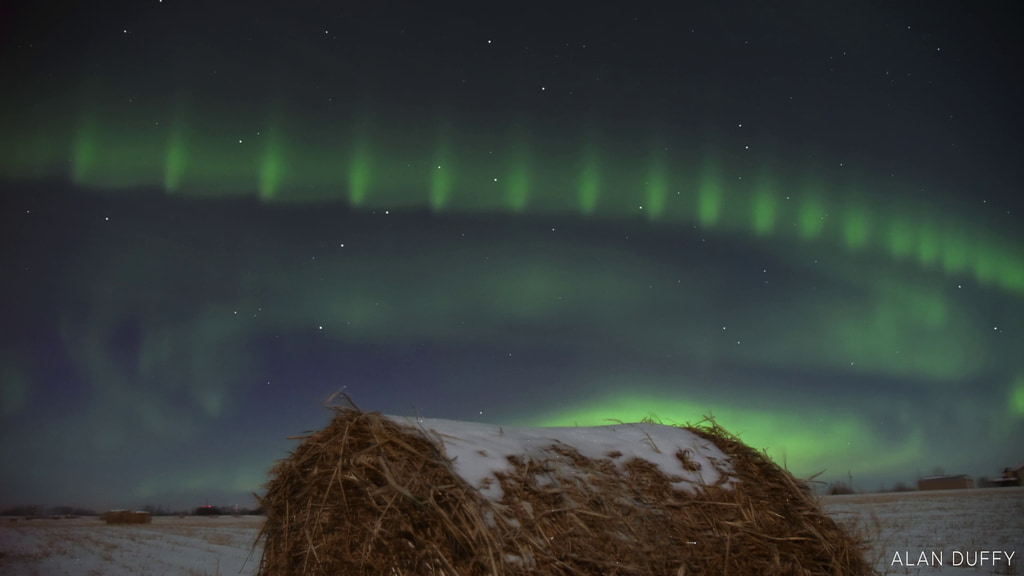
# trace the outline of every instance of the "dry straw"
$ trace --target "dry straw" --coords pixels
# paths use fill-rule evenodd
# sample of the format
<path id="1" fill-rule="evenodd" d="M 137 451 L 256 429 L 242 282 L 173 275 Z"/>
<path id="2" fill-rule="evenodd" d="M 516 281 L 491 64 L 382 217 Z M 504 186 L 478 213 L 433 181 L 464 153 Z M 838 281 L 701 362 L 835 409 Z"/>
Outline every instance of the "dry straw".
<path id="1" fill-rule="evenodd" d="M 864 557 L 867 543 L 844 530 L 823 512 L 804 484 L 710 420 L 685 428 L 717 445 L 732 460 L 731 486 L 704 486 L 695 493 L 676 490 L 658 467 L 640 458 L 617 467 L 611 454 L 607 459 L 587 459 L 567 444 L 552 448 L 552 459 L 540 462 L 526 456 L 509 458 L 513 473 L 497 475 L 503 492 L 501 503 L 490 501 L 457 475 L 440 439 L 421 430 L 352 406 L 330 408 L 336 413 L 327 428 L 304 437 L 292 455 L 275 466 L 261 501 L 268 515 L 259 536 L 264 546 L 259 575 L 455 576 L 570 575 L 861 575 L 874 573 Z M 561 477 L 556 485 L 537 485 L 536 467 L 546 467 Z M 686 466 L 686 453 L 676 455 Z"/>

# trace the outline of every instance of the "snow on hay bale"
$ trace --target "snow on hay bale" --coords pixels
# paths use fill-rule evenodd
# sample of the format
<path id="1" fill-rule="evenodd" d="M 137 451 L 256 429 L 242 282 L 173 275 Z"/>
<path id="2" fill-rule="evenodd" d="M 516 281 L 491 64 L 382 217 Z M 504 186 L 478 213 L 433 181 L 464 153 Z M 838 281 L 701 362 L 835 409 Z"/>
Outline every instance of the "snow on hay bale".
<path id="1" fill-rule="evenodd" d="M 324 574 L 420 576 L 433 575 L 555 575 L 813 574 L 848 575 L 873 573 L 863 556 L 865 545 L 824 515 L 803 483 L 710 421 L 688 428 L 645 423 L 585 428 L 507 428 L 473 423 L 399 418 L 353 408 L 334 407 L 334 420 L 323 430 L 304 437 L 290 457 L 277 463 L 261 500 L 268 516 L 259 536 L 265 546 L 258 571 L 261 575 Z"/>

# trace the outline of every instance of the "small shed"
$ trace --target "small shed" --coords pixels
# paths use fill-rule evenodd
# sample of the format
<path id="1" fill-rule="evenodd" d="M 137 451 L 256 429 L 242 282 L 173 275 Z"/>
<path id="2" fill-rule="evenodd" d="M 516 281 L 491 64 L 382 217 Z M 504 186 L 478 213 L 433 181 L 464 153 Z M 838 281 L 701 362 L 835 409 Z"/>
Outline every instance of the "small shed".
<path id="1" fill-rule="evenodd" d="M 942 476 L 935 476 L 925 477 L 918 479 L 918 489 L 923 491 L 928 490 L 969 489 L 974 488 L 974 481 L 969 475 L 944 475 Z"/>

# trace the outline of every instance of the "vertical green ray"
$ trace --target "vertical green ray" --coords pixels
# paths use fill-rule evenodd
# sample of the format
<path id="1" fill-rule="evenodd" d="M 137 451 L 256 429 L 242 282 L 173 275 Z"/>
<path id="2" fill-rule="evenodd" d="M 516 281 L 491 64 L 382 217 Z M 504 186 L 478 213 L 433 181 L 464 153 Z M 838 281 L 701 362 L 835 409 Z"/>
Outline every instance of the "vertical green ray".
<path id="1" fill-rule="evenodd" d="M 523 213 L 527 208 L 530 199 L 531 189 L 531 148 L 529 140 L 529 135 L 523 127 L 529 121 L 521 121 L 514 124 L 507 138 L 504 156 L 504 206 L 509 210 L 515 213 Z"/>
<path id="2" fill-rule="evenodd" d="M 1018 373 L 1010 387 L 1009 400 L 1010 411 L 1017 417 L 1024 418 L 1024 373 Z"/>
<path id="3" fill-rule="evenodd" d="M 713 227 L 719 223 L 724 199 L 724 191 L 720 179 L 718 167 L 711 160 L 706 160 L 698 185 L 697 202 L 697 216 L 698 222 L 701 226 L 709 228 Z"/>
<path id="4" fill-rule="evenodd" d="M 805 191 L 805 195 L 799 200 L 798 223 L 798 228 L 800 236 L 806 240 L 815 239 L 821 235 L 825 226 L 825 221 L 827 214 L 824 202 L 816 192 L 809 191 Z"/>
<path id="5" fill-rule="evenodd" d="M 958 274 L 963 272 L 967 269 L 969 262 L 971 250 L 967 239 L 963 232 L 959 227 L 948 223 L 941 237 L 941 263 L 944 270 L 947 274 Z"/>
<path id="6" fill-rule="evenodd" d="M 592 147 L 588 147 L 587 151 L 582 159 L 578 182 L 578 189 L 579 207 L 582 214 L 589 215 L 596 210 L 601 190 L 599 162 L 597 153 Z"/>
<path id="7" fill-rule="evenodd" d="M 165 191 L 171 193 L 178 191 L 181 185 L 187 164 L 187 152 L 186 131 L 183 120 L 176 119 L 171 129 L 165 159 L 164 182 Z"/>
<path id="8" fill-rule="evenodd" d="M 360 207 L 366 202 L 371 182 L 372 170 L 372 162 L 368 138 L 357 134 L 353 147 L 349 164 L 348 184 L 349 192 L 349 200 L 353 207 Z"/>
<path id="9" fill-rule="evenodd" d="M 665 172 L 663 156 L 658 152 L 655 152 L 652 156 L 652 160 L 648 169 L 647 177 L 645 183 L 645 208 L 648 218 L 652 220 L 660 219 L 664 214 L 666 205 L 667 193 L 667 180 Z"/>
<path id="10" fill-rule="evenodd" d="M 276 200 L 281 192 L 287 169 L 286 152 L 289 148 L 285 132 L 286 115 L 283 110 L 283 99 L 278 96 L 271 105 L 265 130 L 260 131 L 260 136 L 263 140 L 263 147 L 258 166 L 258 191 L 262 200 Z"/>
<path id="11" fill-rule="evenodd" d="M 989 249 L 992 253 L 991 257 L 992 263 L 991 281 L 1002 289 L 1011 290 L 1024 284 L 1024 264 L 1019 257 L 1014 255 L 1005 244 L 989 247 Z"/>
<path id="12" fill-rule="evenodd" d="M 843 235 L 843 241 L 846 247 L 851 250 L 858 251 L 864 249 L 868 243 L 870 226 L 866 209 L 861 205 L 853 203 L 844 211 L 842 219 Z"/>
<path id="13" fill-rule="evenodd" d="M 923 266 L 930 267 L 938 263 L 941 251 L 941 236 L 935 224 L 929 217 L 921 221 L 918 237 L 917 255 L 919 263 Z"/>
<path id="14" fill-rule="evenodd" d="M 992 249 L 991 243 L 980 247 L 976 251 L 973 270 L 975 278 L 980 284 L 990 284 L 994 282 L 998 272 L 998 259 Z"/>
<path id="15" fill-rule="evenodd" d="M 88 111 L 82 115 L 74 136 L 74 141 L 72 153 L 72 161 L 71 178 L 73 183 L 77 185 L 86 184 L 94 174 L 99 160 L 100 150 L 99 138 L 100 132 L 99 122 L 94 112 Z"/>
<path id="16" fill-rule="evenodd" d="M 804 240 L 811 240 L 818 239 L 824 231 L 828 214 L 825 200 L 827 196 L 823 176 L 815 169 L 804 173 L 798 192 L 795 196 L 797 203 L 797 231 L 800 238 Z"/>
<path id="17" fill-rule="evenodd" d="M 506 202 L 508 207 L 515 213 L 521 213 L 526 210 L 529 196 L 530 181 L 529 172 L 529 163 L 524 154 L 512 163 L 508 170 L 505 184 Z"/>
<path id="18" fill-rule="evenodd" d="M 1000 285 L 1003 289 L 1020 294 L 1024 294 L 1024 261 L 1019 257 L 1013 257 L 1008 255 L 1000 277 Z"/>
<path id="19" fill-rule="evenodd" d="M 442 211 L 450 200 L 455 170 L 453 156 L 447 128 L 443 126 L 439 131 L 432 161 L 429 166 L 430 170 L 429 187 L 429 203 L 432 210 L 436 212 Z"/>
<path id="20" fill-rule="evenodd" d="M 273 200 L 279 193 L 285 170 L 285 162 L 283 158 L 283 150 L 277 130 L 272 130 L 267 136 L 267 141 L 260 164 L 259 187 L 260 197 L 264 200 Z"/>
<path id="21" fill-rule="evenodd" d="M 763 236 L 771 234 L 776 228 L 778 217 L 778 200 L 773 184 L 768 176 L 764 176 L 759 181 L 753 194 L 752 205 L 753 229 L 756 236 Z"/>
<path id="22" fill-rule="evenodd" d="M 180 189 L 187 168 L 188 144 L 187 109 L 185 99 L 182 94 L 177 94 L 172 105 L 171 118 L 164 163 L 164 191 L 170 193 L 176 192 Z"/>
<path id="23" fill-rule="evenodd" d="M 439 154 L 431 164 L 430 183 L 430 206 L 433 211 L 438 212 L 443 210 L 448 202 L 451 195 L 453 166 L 452 162 L 448 157 L 443 154 Z"/>
<path id="24" fill-rule="evenodd" d="M 900 215 L 896 215 L 891 217 L 888 228 L 888 233 L 886 239 L 887 248 L 891 257 L 895 259 L 903 259 L 911 256 L 914 251 L 915 236 L 913 226 L 905 216 Z"/>

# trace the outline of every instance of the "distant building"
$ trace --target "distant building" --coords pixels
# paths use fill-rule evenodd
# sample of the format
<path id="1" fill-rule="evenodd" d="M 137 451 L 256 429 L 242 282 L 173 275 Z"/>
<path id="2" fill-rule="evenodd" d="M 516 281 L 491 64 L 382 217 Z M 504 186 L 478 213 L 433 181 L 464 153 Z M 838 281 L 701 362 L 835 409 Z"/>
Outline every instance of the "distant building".
<path id="1" fill-rule="evenodd" d="M 104 515 L 104 519 L 107 524 L 148 524 L 152 522 L 152 517 L 149 511 L 110 510 Z"/>
<path id="2" fill-rule="evenodd" d="M 1024 485 L 1024 463 L 1015 467 L 1011 467 L 1005 468 L 1001 477 L 995 478 L 984 478 L 981 484 L 985 487 L 1012 487 Z"/>
<path id="3" fill-rule="evenodd" d="M 918 479 L 918 489 L 923 491 L 928 490 L 969 489 L 974 487 L 974 480 L 967 475 L 945 475 L 943 476 L 937 476 L 925 477 Z"/>
<path id="4" fill-rule="evenodd" d="M 1018 485 L 1024 484 L 1024 463 L 1023 463 L 1015 467 L 1012 467 L 1004 469 L 1003 478 L 1009 478 L 1017 480 Z"/>
<path id="5" fill-rule="evenodd" d="M 1022 484 L 1020 480 L 1014 477 L 1005 477 L 991 478 L 981 478 L 981 486 L 986 488 L 1009 487 L 1021 486 Z"/>

